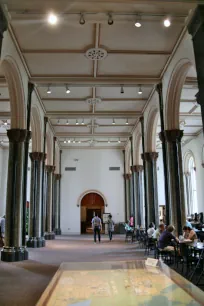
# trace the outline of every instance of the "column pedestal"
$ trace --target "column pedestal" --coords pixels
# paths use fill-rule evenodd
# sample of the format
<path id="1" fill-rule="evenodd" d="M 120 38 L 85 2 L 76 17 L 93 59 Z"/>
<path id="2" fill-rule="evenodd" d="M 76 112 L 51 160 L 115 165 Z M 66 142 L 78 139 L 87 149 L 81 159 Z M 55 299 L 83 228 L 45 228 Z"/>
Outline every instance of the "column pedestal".
<path id="1" fill-rule="evenodd" d="M 45 240 L 54 240 L 55 238 L 55 234 L 52 230 L 52 210 L 53 204 L 52 199 L 53 191 L 52 193 L 53 182 L 52 184 L 53 177 L 53 173 L 55 169 L 55 167 L 51 165 L 48 165 L 45 167 L 46 171 L 47 191 L 46 204 L 46 223 Z"/>
<path id="2" fill-rule="evenodd" d="M 42 183 L 41 185 L 42 179 L 42 165 L 44 158 L 44 154 L 41 152 L 32 152 L 34 153 L 30 153 L 31 163 L 31 186 L 30 191 L 31 189 L 30 200 L 29 231 L 29 239 L 27 243 L 27 247 L 37 248 L 45 246 L 45 244 L 44 237 L 41 236 L 42 232 L 41 224 L 42 216 Z"/>
<path id="3" fill-rule="evenodd" d="M 7 133 L 9 140 L 9 153 L 8 170 L 7 189 L 6 212 L 6 222 L 5 241 L 5 245 L 1 252 L 1 260 L 8 262 L 20 261 L 24 260 L 28 258 L 28 253 L 22 245 L 22 230 L 23 222 L 22 217 L 23 189 L 24 151 L 24 144 L 27 134 L 27 130 L 19 129 L 12 129 L 7 131 Z"/>
<path id="4" fill-rule="evenodd" d="M 186 220 L 186 213 L 184 195 L 183 172 L 182 158 L 181 147 L 181 139 L 183 135 L 183 131 L 179 130 L 168 130 L 164 132 L 167 143 L 167 150 L 168 168 L 169 176 L 168 174 L 169 187 L 170 219 L 170 223 L 175 226 L 176 234 L 181 235 L 182 233 L 182 228 L 185 224 Z"/>
<path id="5" fill-rule="evenodd" d="M 159 214 L 158 199 L 157 178 L 157 169 L 156 162 L 158 157 L 158 153 L 156 152 L 147 152 L 143 154 L 142 155 L 142 159 L 145 159 L 146 165 L 146 181 L 147 187 L 146 185 L 147 191 L 147 221 L 149 225 L 152 221 L 158 228 L 159 222 Z"/>

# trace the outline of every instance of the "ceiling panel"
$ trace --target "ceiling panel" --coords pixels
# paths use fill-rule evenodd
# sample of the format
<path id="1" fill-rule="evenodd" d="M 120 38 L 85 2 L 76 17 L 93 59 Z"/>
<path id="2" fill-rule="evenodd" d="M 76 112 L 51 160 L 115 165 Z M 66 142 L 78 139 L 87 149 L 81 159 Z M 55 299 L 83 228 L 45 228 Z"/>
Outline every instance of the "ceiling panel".
<path id="1" fill-rule="evenodd" d="M 190 87 L 191 88 L 186 88 L 182 90 L 181 97 L 181 99 L 191 100 L 195 100 L 196 101 L 195 95 L 198 93 L 198 88 L 194 88 Z"/>
<path id="2" fill-rule="evenodd" d="M 199 132 L 201 128 L 195 127 L 189 127 L 185 126 L 184 129 L 184 133 L 187 134 L 185 133 L 190 134 L 194 134 L 198 132 L 198 130 Z"/>
<path id="3" fill-rule="evenodd" d="M 90 105 L 89 107 L 88 103 L 82 102 L 76 102 L 78 101 L 73 102 L 67 101 L 69 102 L 63 101 L 64 102 L 59 101 L 55 100 L 57 101 L 43 101 L 43 103 L 45 107 L 46 111 L 89 111 L 90 109 Z M 1 107 L 1 103 L 0 105 Z"/>
<path id="4" fill-rule="evenodd" d="M 3 112 L 9 112 L 10 110 L 10 102 L 1 102 L 0 100 L 0 111 Z"/>
<path id="5" fill-rule="evenodd" d="M 5 99 L 3 98 L 9 99 L 9 94 L 8 87 L 3 86 L 5 87 L 0 87 L 0 99 Z"/>
<path id="6" fill-rule="evenodd" d="M 136 87 L 123 87 L 124 92 L 125 93 L 121 94 L 121 87 L 98 87 L 96 90 L 96 95 L 102 98 L 108 99 L 111 98 L 119 99 L 123 99 L 125 100 L 126 98 L 131 99 L 147 99 L 149 96 L 153 88 L 153 86 L 147 87 L 143 87 L 142 85 L 142 95 L 140 95 L 138 94 L 139 86 L 134 86 Z"/>
<path id="7" fill-rule="evenodd" d="M 121 55 L 117 55 L 109 54 L 106 59 L 100 62 L 98 66 L 99 66 L 98 71 L 99 75 L 127 75 L 148 76 L 152 77 L 152 76 L 156 77 L 160 76 L 162 70 L 169 56 L 159 55 Z"/>
<path id="8" fill-rule="evenodd" d="M 49 75 L 47 74 L 56 75 L 91 75 L 93 68 L 93 62 L 88 60 L 83 54 L 60 54 L 60 56 L 56 54 L 25 54 L 25 58 L 31 73 L 31 75 Z"/>
<path id="9" fill-rule="evenodd" d="M 142 111 L 143 108 L 145 104 L 145 101 L 138 101 L 134 102 L 128 101 L 124 102 L 125 101 L 121 102 L 106 102 L 98 104 L 96 108 L 97 111 L 123 111 L 121 110 L 130 111 Z"/>
<path id="10" fill-rule="evenodd" d="M 187 103 L 181 102 L 180 105 L 180 112 L 185 113 L 187 113 L 195 106 L 194 103 L 188 102 Z"/>
<path id="11" fill-rule="evenodd" d="M 56 133 L 61 132 L 69 134 L 72 133 L 86 133 L 90 132 L 90 128 L 85 126 L 81 127 L 82 126 L 75 128 L 77 127 L 63 126 L 65 127 L 59 126 L 55 126 L 54 128 Z"/>
<path id="12" fill-rule="evenodd" d="M 59 123 L 61 125 L 62 125 L 66 124 L 67 120 L 68 119 L 51 119 L 51 123 L 55 125 Z M 76 125 L 76 119 L 70 119 L 68 118 L 69 125 Z M 84 120 L 84 124 L 87 125 L 87 124 L 91 124 L 91 123 L 90 119 L 85 118 Z M 78 119 L 79 125 L 81 124 L 82 120 L 83 119 Z"/>
<path id="13" fill-rule="evenodd" d="M 49 99 L 60 98 L 64 99 L 81 98 L 85 99 L 88 97 L 92 96 L 92 88 L 88 87 L 69 87 L 69 88 L 71 92 L 68 95 L 66 92 L 66 86 L 62 87 L 52 87 L 51 85 L 50 90 L 51 88 L 51 94 L 47 94 L 47 87 L 38 87 L 38 90 L 40 94 L 41 98 Z"/>
<path id="14" fill-rule="evenodd" d="M 127 133 L 131 132 L 131 131 L 133 127 L 122 126 L 118 127 L 117 126 L 105 127 L 100 126 L 100 127 L 95 128 L 95 132 L 98 133 L 111 133 L 109 134 L 114 133 Z"/>

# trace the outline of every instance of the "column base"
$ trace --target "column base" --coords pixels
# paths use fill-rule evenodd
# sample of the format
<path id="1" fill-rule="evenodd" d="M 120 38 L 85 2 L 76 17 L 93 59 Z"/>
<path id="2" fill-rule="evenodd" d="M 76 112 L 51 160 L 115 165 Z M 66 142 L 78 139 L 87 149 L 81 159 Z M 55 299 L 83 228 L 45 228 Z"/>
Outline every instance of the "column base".
<path id="1" fill-rule="evenodd" d="M 54 240 L 55 238 L 55 233 L 53 232 L 48 232 L 50 233 L 45 233 L 45 237 L 44 235 L 45 240 Z"/>
<path id="2" fill-rule="evenodd" d="M 23 261 L 28 259 L 28 252 L 27 250 L 23 248 L 9 247 L 3 247 L 2 251 L 1 252 L 1 260 L 5 262 L 14 262 Z"/>
<path id="3" fill-rule="evenodd" d="M 57 235 L 61 235 L 61 229 L 59 228 L 54 230 L 56 236 Z"/>
<path id="4" fill-rule="evenodd" d="M 27 242 L 27 247 L 32 248 L 38 248 L 45 247 L 45 241 L 44 237 L 31 237 L 33 238 L 29 238 L 29 240 Z"/>

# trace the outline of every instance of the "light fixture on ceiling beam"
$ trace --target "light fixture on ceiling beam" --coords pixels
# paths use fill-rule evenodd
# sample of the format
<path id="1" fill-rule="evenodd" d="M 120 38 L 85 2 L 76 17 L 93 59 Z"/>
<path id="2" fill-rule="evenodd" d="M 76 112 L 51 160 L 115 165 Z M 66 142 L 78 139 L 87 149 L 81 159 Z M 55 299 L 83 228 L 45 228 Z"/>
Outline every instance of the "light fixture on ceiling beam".
<path id="1" fill-rule="evenodd" d="M 47 18 L 49 24 L 54 25 L 56 25 L 58 21 L 58 18 L 56 14 L 52 13 L 51 12 L 48 16 L 48 20 Z"/>
<path id="2" fill-rule="evenodd" d="M 78 142 L 80 145 L 81 141 L 81 140 L 79 140 Z"/>
<path id="3" fill-rule="evenodd" d="M 126 124 L 127 125 L 129 125 L 129 122 L 127 117 Z"/>
<path id="4" fill-rule="evenodd" d="M 76 125 L 79 125 L 78 119 L 76 119 Z"/>
<path id="5" fill-rule="evenodd" d="M 5 143 L 4 142 L 3 138 L 1 141 L 1 144 Z"/>
<path id="6" fill-rule="evenodd" d="M 65 138 L 64 140 L 64 144 L 68 143 L 67 142 Z"/>
<path id="7" fill-rule="evenodd" d="M 69 138 L 68 143 L 71 143 L 71 139 L 70 140 Z"/>
<path id="8" fill-rule="evenodd" d="M 112 125 L 113 125 L 117 124 L 115 123 L 115 119 L 113 117 Z"/>
<path id="9" fill-rule="evenodd" d="M 121 143 L 121 141 L 119 137 L 118 143 Z"/>
<path id="10" fill-rule="evenodd" d="M 121 85 L 121 89 L 120 93 L 123 94 L 124 94 L 124 90 L 123 85 Z"/>
<path id="11" fill-rule="evenodd" d="M 166 27 L 170 27 L 171 26 L 171 22 L 169 18 L 167 16 L 164 20 L 164 26 Z"/>
<path id="12" fill-rule="evenodd" d="M 139 87 L 138 94 L 141 95 L 142 93 L 142 89 L 140 84 Z"/>
<path id="13" fill-rule="evenodd" d="M 141 21 L 141 15 L 138 14 L 136 15 L 137 19 L 136 17 L 135 27 L 140 28 L 142 26 Z"/>
<path id="14" fill-rule="evenodd" d="M 81 12 L 80 17 L 79 23 L 82 25 L 86 24 L 85 23 L 84 14 L 83 15 Z"/>
<path id="15" fill-rule="evenodd" d="M 108 138 L 108 142 L 110 145 L 110 140 Z"/>
<path id="16" fill-rule="evenodd" d="M 74 138 L 73 142 L 75 145 L 76 142 Z"/>
<path id="17" fill-rule="evenodd" d="M 69 125 L 69 120 L 67 118 L 66 125 Z"/>
<path id="18" fill-rule="evenodd" d="M 109 13 L 108 16 L 108 25 L 113 25 L 114 21 L 113 20 L 112 14 Z"/>
<path id="19" fill-rule="evenodd" d="M 59 126 L 60 122 L 60 119 L 58 119 L 57 123 Z"/>
<path id="20" fill-rule="evenodd" d="M 51 94 L 51 90 L 50 85 L 48 85 L 47 94 Z"/>
<path id="21" fill-rule="evenodd" d="M 9 125 L 8 124 L 7 120 L 5 120 L 4 125 L 5 126 Z"/>
<path id="22" fill-rule="evenodd" d="M 71 92 L 67 84 L 66 86 L 66 93 L 69 94 Z"/>
<path id="23" fill-rule="evenodd" d="M 85 125 L 84 120 L 83 118 L 81 125 Z"/>

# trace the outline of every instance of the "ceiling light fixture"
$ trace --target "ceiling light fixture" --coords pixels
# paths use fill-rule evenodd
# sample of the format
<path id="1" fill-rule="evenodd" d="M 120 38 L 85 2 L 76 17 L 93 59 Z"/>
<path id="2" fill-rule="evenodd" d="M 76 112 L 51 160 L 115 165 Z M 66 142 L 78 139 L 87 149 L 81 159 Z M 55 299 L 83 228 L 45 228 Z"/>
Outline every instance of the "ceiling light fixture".
<path id="1" fill-rule="evenodd" d="M 108 138 L 108 142 L 110 145 L 110 140 Z"/>
<path id="2" fill-rule="evenodd" d="M 164 21 L 164 26 L 166 27 L 170 27 L 171 26 L 171 22 L 169 18 L 166 18 Z"/>
<path id="3" fill-rule="evenodd" d="M 64 141 L 64 144 L 66 144 L 67 140 L 66 142 L 66 138 Z"/>
<path id="4" fill-rule="evenodd" d="M 112 125 L 115 125 L 115 119 L 113 117 Z"/>
<path id="5" fill-rule="evenodd" d="M 124 94 L 124 90 L 123 85 L 121 85 L 121 89 L 120 93 L 123 94 Z"/>
<path id="6" fill-rule="evenodd" d="M 1 141 L 1 144 L 5 143 L 4 142 L 3 138 Z"/>
<path id="7" fill-rule="evenodd" d="M 69 138 L 68 143 L 71 143 L 71 140 Z"/>
<path id="8" fill-rule="evenodd" d="M 52 25 L 53 25 L 57 24 L 58 20 L 57 14 L 56 16 L 54 13 L 50 13 L 48 16 L 48 23 Z"/>
<path id="9" fill-rule="evenodd" d="M 127 118 L 126 123 L 127 126 L 129 123 Z"/>
<path id="10" fill-rule="evenodd" d="M 119 137 L 118 143 L 121 143 L 121 141 Z"/>
<path id="11" fill-rule="evenodd" d="M 71 92 L 67 84 L 66 86 L 66 93 L 69 94 Z"/>
<path id="12" fill-rule="evenodd" d="M 83 119 L 81 124 L 84 125 L 85 125 L 84 120 L 85 119 Z"/>
<path id="13" fill-rule="evenodd" d="M 7 119 L 4 123 L 4 126 L 7 126 L 8 124 Z"/>
<path id="14" fill-rule="evenodd" d="M 138 94 L 141 95 L 142 93 L 142 89 L 140 84 L 139 87 Z"/>
<path id="15" fill-rule="evenodd" d="M 81 142 L 79 139 L 78 143 L 80 144 Z"/>
<path id="16" fill-rule="evenodd" d="M 69 125 L 69 120 L 67 118 L 66 125 Z"/>
<path id="17" fill-rule="evenodd" d="M 57 124 L 60 124 L 60 120 L 58 118 Z"/>
<path id="18" fill-rule="evenodd" d="M 74 138 L 73 143 L 75 143 L 76 142 Z"/>
<path id="19" fill-rule="evenodd" d="M 77 119 L 76 120 L 76 125 L 79 125 L 79 123 Z"/>
<path id="20" fill-rule="evenodd" d="M 112 14 L 109 13 L 108 16 L 108 25 L 113 25 L 114 21 L 113 22 Z"/>
<path id="21" fill-rule="evenodd" d="M 79 23 L 82 25 L 86 24 L 85 23 L 85 21 L 84 16 L 81 12 L 80 17 Z"/>
<path id="22" fill-rule="evenodd" d="M 49 86 L 48 84 L 47 94 L 51 94 L 50 84 Z"/>
<path id="23" fill-rule="evenodd" d="M 137 14 L 136 16 L 137 16 L 136 22 L 135 23 L 135 27 L 140 28 L 142 26 L 141 21 L 141 16 Z"/>

